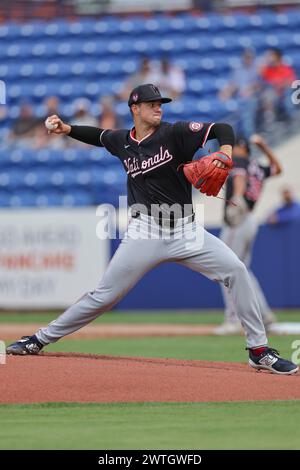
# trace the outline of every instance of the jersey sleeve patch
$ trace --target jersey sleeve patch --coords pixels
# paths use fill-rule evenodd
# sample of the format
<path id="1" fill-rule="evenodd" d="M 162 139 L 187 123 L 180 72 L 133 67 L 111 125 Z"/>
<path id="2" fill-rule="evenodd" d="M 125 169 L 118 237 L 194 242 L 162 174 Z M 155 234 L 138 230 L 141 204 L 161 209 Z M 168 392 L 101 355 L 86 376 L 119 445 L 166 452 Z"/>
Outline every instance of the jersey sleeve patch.
<path id="1" fill-rule="evenodd" d="M 203 123 L 197 122 L 190 122 L 189 125 L 189 129 L 193 132 L 199 132 L 203 127 Z"/>

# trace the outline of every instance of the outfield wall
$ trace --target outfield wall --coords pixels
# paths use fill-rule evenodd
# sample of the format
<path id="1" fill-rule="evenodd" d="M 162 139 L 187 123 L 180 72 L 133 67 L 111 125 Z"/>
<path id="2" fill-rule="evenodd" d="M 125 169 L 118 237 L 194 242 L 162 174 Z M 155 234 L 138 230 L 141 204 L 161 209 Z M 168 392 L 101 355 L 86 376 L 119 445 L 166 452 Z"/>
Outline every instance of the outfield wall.
<path id="1" fill-rule="evenodd" d="M 86 209 L 44 209 L 0 211 L 0 309 L 38 309 L 65 308 L 86 292 L 93 289 L 104 272 L 110 257 L 119 244 L 119 240 L 100 240 L 96 234 L 98 220 L 95 207 Z M 300 263 L 299 237 L 300 233 L 300 222 L 277 226 L 261 226 L 255 245 L 252 266 L 265 291 L 267 299 L 273 307 L 290 307 L 300 307 L 299 269 Z M 174 263 L 166 263 L 148 273 L 117 307 L 118 309 L 201 308 L 222 308 L 222 298 L 218 284 L 210 281 L 198 274 Z M 219 232 L 211 229 L 215 235 Z"/>

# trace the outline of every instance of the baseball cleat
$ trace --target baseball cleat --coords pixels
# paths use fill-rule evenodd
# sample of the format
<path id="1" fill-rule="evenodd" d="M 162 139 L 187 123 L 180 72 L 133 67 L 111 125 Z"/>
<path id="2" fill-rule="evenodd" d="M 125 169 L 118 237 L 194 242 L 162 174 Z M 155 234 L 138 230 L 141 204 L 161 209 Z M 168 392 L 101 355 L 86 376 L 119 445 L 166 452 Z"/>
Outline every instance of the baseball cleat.
<path id="1" fill-rule="evenodd" d="M 282 358 L 279 356 L 279 352 L 275 349 L 267 347 L 259 355 L 255 355 L 252 349 L 246 348 L 249 349 L 249 365 L 254 368 L 258 370 L 267 370 L 273 373 L 283 375 L 291 375 L 296 373 L 299 369 L 297 365 L 290 361 Z"/>
<path id="2" fill-rule="evenodd" d="M 44 346 L 40 343 L 35 335 L 31 336 L 24 336 L 19 340 L 14 343 L 13 343 L 6 348 L 6 352 L 7 354 L 18 355 L 37 355 L 41 351 Z"/>

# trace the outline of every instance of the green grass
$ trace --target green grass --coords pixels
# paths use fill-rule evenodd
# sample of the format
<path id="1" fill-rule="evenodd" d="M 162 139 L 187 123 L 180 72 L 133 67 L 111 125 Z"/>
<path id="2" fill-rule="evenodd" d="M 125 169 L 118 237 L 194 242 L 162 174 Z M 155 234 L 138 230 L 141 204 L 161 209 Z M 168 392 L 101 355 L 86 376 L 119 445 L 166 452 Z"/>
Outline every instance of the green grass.
<path id="1" fill-rule="evenodd" d="M 176 324 L 180 323 L 193 324 L 217 324 L 223 322 L 223 315 L 222 311 L 211 310 L 179 310 L 171 311 L 173 310 L 150 311 L 144 310 L 140 311 L 115 311 L 106 313 L 93 322 L 93 324 L 98 323 L 171 323 Z M 20 312 L 15 312 L 0 312 L 0 323 L 48 323 L 57 317 L 62 312 L 38 312 L 34 313 Z M 277 313 L 278 321 L 296 322 L 300 320 L 300 310 L 293 310 L 291 311 L 281 311 Z"/>
<path id="2" fill-rule="evenodd" d="M 75 352 L 121 356 L 135 356 L 167 358 L 188 359 L 194 359 L 214 361 L 247 362 L 247 353 L 245 350 L 245 341 L 243 337 L 215 337 L 205 336 L 201 337 L 193 336 L 191 337 L 159 337 L 137 338 L 116 338 L 89 340 L 62 340 L 47 347 L 44 351 L 52 351 Z M 273 347 L 277 348 L 284 357 L 291 357 L 292 352 L 291 345 L 295 339 L 295 336 L 278 336 L 269 338 L 269 344 Z"/>
<path id="3" fill-rule="evenodd" d="M 218 323 L 222 321 L 222 314 L 217 311 L 206 311 L 202 313 L 198 311 L 169 311 L 164 310 L 162 311 L 129 311 L 119 312 L 115 311 L 106 313 L 94 321 L 93 324 L 98 323 L 172 323 L 176 324 L 181 323 L 195 324 L 202 323 L 206 324 L 213 323 Z M 7 312 L 1 313 L 0 311 L 0 323 L 48 323 L 57 317 L 61 312 L 54 313 L 46 312 L 26 313 L 28 312 Z"/>
<path id="4" fill-rule="evenodd" d="M 0 449 L 96 449 L 100 450 L 119 449 L 294 449 L 300 449 L 299 423 L 300 419 L 300 401 L 278 402 L 246 402 L 240 403 L 154 404 L 149 403 L 121 404 L 71 404 L 57 403 L 37 405 L 0 405 Z M 91 340 L 62 340 L 48 347 L 45 351 L 57 351 L 152 357 L 246 362 L 245 339 L 241 337 L 232 337 L 195 336 L 185 337 L 114 338 Z M 159 312 L 111 312 L 96 320 L 97 323 L 165 323 L 216 324 L 221 322 L 223 318 L 222 312 L 161 311 Z M 15 312 L 0 313 L 0 331 L 1 323 L 36 323 L 45 324 L 57 317 L 57 313 L 39 313 L 27 314 Z M 270 345 L 279 349 L 283 356 L 290 357 L 292 352 L 291 344 L 298 337 L 292 336 L 270 337 Z M 296 312 L 281 312 L 278 316 L 280 321 L 300 321 L 300 311 Z"/>
<path id="5" fill-rule="evenodd" d="M 0 406 L 0 449 L 96 449 L 100 450 L 119 449 L 230 449 L 300 449 L 299 427 L 300 417 L 300 401 L 277 402 L 210 403 L 184 404 L 85 404 L 5 405 Z"/>
<path id="6" fill-rule="evenodd" d="M 163 337 L 129 338 L 117 338 L 86 340 L 63 340 L 47 347 L 46 351 L 78 352 L 95 354 L 158 357 L 163 357 L 183 359 L 197 359 L 217 361 L 229 361 L 244 362 L 248 359 L 245 350 L 245 338 L 239 337 L 191 336 L 193 337 Z M 223 314 L 218 311 L 205 311 L 200 313 L 196 311 L 180 311 L 172 312 L 166 310 L 153 313 L 148 311 L 136 312 L 110 312 L 97 319 L 94 323 L 163 323 L 217 324 L 222 322 Z M 0 322 L 15 323 L 31 323 L 44 324 L 56 318 L 57 313 L 29 313 L 8 312 L 0 314 Z M 279 349 L 281 354 L 287 357 L 292 356 L 291 344 L 297 338 L 293 336 L 278 336 L 269 338 L 270 345 Z M 300 321 L 300 311 L 282 312 L 278 314 L 278 319 L 282 321 Z"/>

